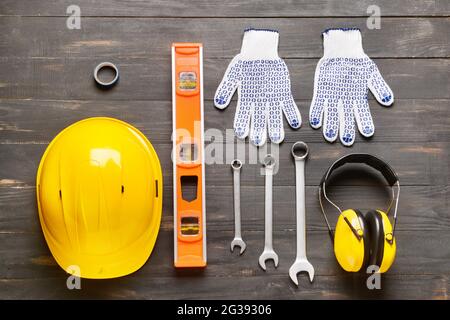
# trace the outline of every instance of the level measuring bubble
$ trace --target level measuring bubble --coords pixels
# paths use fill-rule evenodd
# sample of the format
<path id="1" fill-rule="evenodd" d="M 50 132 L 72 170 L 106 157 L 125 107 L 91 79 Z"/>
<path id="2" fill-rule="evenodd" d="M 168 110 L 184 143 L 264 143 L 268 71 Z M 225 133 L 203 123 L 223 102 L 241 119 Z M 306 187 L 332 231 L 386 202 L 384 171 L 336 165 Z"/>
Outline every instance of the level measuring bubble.
<path id="1" fill-rule="evenodd" d="M 197 76 L 195 72 L 180 72 L 179 75 L 179 89 L 183 91 L 195 91 L 197 88 Z"/>

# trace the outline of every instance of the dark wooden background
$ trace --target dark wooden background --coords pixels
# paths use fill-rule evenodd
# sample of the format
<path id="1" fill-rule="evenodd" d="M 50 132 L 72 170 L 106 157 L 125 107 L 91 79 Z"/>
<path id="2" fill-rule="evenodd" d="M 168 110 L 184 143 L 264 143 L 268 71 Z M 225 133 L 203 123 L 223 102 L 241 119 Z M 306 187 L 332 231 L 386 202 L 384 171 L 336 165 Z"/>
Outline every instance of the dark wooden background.
<path id="1" fill-rule="evenodd" d="M 450 268 L 449 155 L 450 122 L 449 53 L 450 9 L 448 0 L 397 1 L 383 0 L 342 1 L 182 0 L 160 1 L 89 0 L 65 1 L 1 0 L 0 8 L 0 299 L 108 298 L 155 299 L 164 298 L 364 299 L 449 299 Z M 229 244 L 233 237 L 232 176 L 229 165 L 219 164 L 206 166 L 207 198 L 208 267 L 203 271 L 176 271 L 172 266 L 173 247 L 172 228 L 171 101 L 170 44 L 176 41 L 196 41 L 204 43 L 205 103 L 205 127 L 223 130 L 232 127 L 235 105 L 222 112 L 214 108 L 212 101 L 214 92 L 231 58 L 239 52 L 243 30 L 249 26 L 280 29 L 279 53 L 285 59 L 291 73 L 292 89 L 304 121 L 301 129 L 295 132 L 286 126 L 286 138 L 280 149 L 280 169 L 274 180 L 274 246 L 280 257 L 280 266 L 275 270 L 270 263 L 267 273 L 256 264 L 264 243 L 264 179 L 259 173 L 259 165 L 244 165 L 242 176 L 243 235 L 249 247 L 242 257 L 230 253 Z M 138 272 L 122 278 L 102 281 L 82 280 L 82 290 L 66 290 L 66 274 L 56 264 L 47 247 L 39 225 L 35 197 L 35 177 L 38 164 L 47 145 L 58 132 L 73 122 L 87 117 L 100 115 L 119 118 L 136 126 L 151 140 L 159 155 L 164 173 L 164 204 L 162 224 L 156 246 L 148 262 Z M 317 202 L 317 186 L 322 174 L 334 159 L 349 152 L 369 152 L 385 158 L 398 172 L 402 186 L 398 230 L 398 254 L 394 266 L 382 279 L 382 290 L 367 290 L 364 277 L 344 273 L 336 263 Z M 321 132 L 312 130 L 307 122 L 315 67 L 322 54 L 321 31 L 328 27 L 351 27 L 361 27 L 365 52 L 373 58 L 395 93 L 396 103 L 390 108 L 382 108 L 371 98 L 370 102 L 377 133 L 370 141 L 359 137 L 352 148 L 324 142 Z M 305 276 L 300 276 L 300 288 L 294 287 L 288 276 L 288 270 L 295 257 L 295 228 L 294 165 L 288 150 L 297 139 L 309 143 L 311 153 L 307 167 L 307 218 L 308 256 L 317 271 L 312 285 Z M 332 192 L 346 207 L 382 207 L 388 199 L 388 189 L 377 187 L 378 179 L 362 179 L 360 173 L 352 172 L 338 180 Z M 105 92 L 97 90 L 92 79 L 93 68 L 104 60 L 116 63 L 121 71 L 120 83 L 112 90 Z M 66 25 L 66 7 L 77 3 L 81 8 L 81 30 L 67 30 Z M 381 30 L 367 30 L 367 6 L 378 4 L 382 12 Z"/>

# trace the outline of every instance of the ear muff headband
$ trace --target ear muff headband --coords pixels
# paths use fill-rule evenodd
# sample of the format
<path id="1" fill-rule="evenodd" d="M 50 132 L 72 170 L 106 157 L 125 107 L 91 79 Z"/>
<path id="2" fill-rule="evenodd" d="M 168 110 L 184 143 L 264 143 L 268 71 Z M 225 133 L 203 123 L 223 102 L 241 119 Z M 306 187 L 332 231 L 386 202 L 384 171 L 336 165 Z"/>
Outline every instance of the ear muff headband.
<path id="1" fill-rule="evenodd" d="M 370 154 L 358 153 L 354 153 L 342 157 L 334 162 L 329 168 L 323 176 L 320 184 L 322 185 L 326 183 L 332 172 L 346 164 L 351 163 L 361 164 L 365 164 L 381 173 L 389 184 L 391 187 L 398 181 L 398 177 L 396 173 L 390 165 L 376 156 Z"/>
<path id="2" fill-rule="evenodd" d="M 378 211 L 374 210 L 369 210 L 364 216 L 364 218 L 367 222 L 368 228 L 368 232 L 370 236 L 370 258 L 367 265 L 372 265 L 381 266 L 383 260 L 384 248 L 385 235 L 382 217 Z"/>
<path id="3" fill-rule="evenodd" d="M 386 212 L 389 213 L 392 205 L 395 201 L 394 215 L 393 218 L 394 220 L 392 234 L 392 243 L 394 240 L 394 235 L 397 218 L 397 214 L 398 202 L 400 190 L 400 186 L 397 174 L 391 166 L 383 160 L 373 155 L 364 153 L 353 153 L 342 157 L 335 161 L 328 169 L 325 173 L 319 185 L 319 201 L 323 215 L 325 220 L 332 240 L 334 239 L 334 234 L 322 205 L 322 194 L 329 203 L 331 204 L 342 214 L 342 210 L 337 205 L 328 198 L 326 191 L 327 183 L 332 173 L 337 169 L 349 163 L 356 163 L 365 164 L 381 173 L 388 183 L 392 188 L 392 197 L 391 202 Z M 397 192 L 395 196 L 394 185 L 397 187 Z"/>
<path id="4" fill-rule="evenodd" d="M 364 216 L 359 209 L 354 209 L 359 219 L 362 231 L 363 231 L 364 251 L 364 256 L 363 263 L 362 267 L 367 265 L 369 260 L 369 256 L 370 248 L 369 246 L 371 242 L 369 238 L 369 234 L 367 231 L 368 228 L 367 223 Z"/>

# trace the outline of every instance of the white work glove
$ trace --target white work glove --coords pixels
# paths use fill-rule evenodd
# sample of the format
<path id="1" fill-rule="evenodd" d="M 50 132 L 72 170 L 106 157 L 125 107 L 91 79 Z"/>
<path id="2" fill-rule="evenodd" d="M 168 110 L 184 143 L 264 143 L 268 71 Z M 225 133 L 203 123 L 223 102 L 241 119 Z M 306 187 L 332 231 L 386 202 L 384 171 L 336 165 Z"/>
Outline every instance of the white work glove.
<path id="1" fill-rule="evenodd" d="M 250 132 L 250 141 L 257 146 L 262 146 L 266 142 L 267 128 L 270 139 L 273 143 L 280 143 L 284 140 L 283 112 L 291 127 L 297 129 L 301 124 L 301 117 L 292 95 L 289 74 L 286 64 L 278 55 L 277 51 L 279 35 L 278 31 L 268 30 L 247 29 L 244 34 L 241 52 L 230 63 L 216 92 L 214 100 L 215 106 L 221 110 L 228 106 L 237 87 L 238 91 L 238 99 L 236 112 L 234 120 L 234 130 L 237 137 L 244 140 Z"/>
<path id="2" fill-rule="evenodd" d="M 394 94 L 382 77 L 376 65 L 363 51 L 360 29 L 330 29 L 323 32 L 324 55 L 318 63 L 315 73 L 313 98 L 311 104 L 309 118 L 311 126 L 316 129 L 321 127 L 323 122 L 323 134 L 326 140 L 330 142 L 335 141 L 339 132 L 341 142 L 346 146 L 351 146 L 355 140 L 355 120 L 361 134 L 366 137 L 372 136 L 375 130 L 367 98 L 369 89 L 382 106 L 390 106 L 394 101 Z"/>

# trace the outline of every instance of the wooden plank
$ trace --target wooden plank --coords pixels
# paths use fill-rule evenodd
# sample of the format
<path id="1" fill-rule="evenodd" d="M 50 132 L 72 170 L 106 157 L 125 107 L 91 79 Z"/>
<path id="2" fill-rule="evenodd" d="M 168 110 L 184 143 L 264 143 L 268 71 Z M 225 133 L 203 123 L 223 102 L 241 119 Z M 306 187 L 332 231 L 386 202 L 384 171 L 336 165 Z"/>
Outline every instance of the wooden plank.
<path id="1" fill-rule="evenodd" d="M 187 275 L 176 275 L 165 278 L 139 278 L 125 277 L 116 279 L 99 281 L 91 280 L 82 280 L 81 290 L 68 290 L 65 285 L 66 278 L 37 279 L 6 279 L 0 280 L 0 286 L 4 289 L 0 293 L 0 299 L 170 299 L 216 299 L 220 300 L 277 299 L 386 299 L 429 299 L 448 300 L 449 281 L 447 276 L 432 275 L 418 276 L 389 275 L 384 277 L 381 283 L 382 290 L 368 290 L 365 285 L 366 279 L 357 275 L 333 276 L 316 276 L 312 285 L 301 276 L 299 288 L 294 287 L 286 275 L 264 275 L 248 277 L 219 277 L 212 279 L 205 279 L 201 274 Z"/>
<path id="2" fill-rule="evenodd" d="M 70 30 L 66 28 L 66 18 L 43 18 L 0 17 L 0 25 L 2 29 L 2 40 L 0 44 L 0 56 L 6 57 L 94 57 L 98 59 L 157 58 L 168 56 L 171 43 L 177 41 L 202 42 L 205 49 L 205 56 L 209 58 L 231 58 L 240 52 L 243 31 L 250 26 L 280 30 L 279 55 L 285 58 L 320 58 L 323 54 L 322 31 L 330 27 L 358 27 L 362 30 L 364 50 L 372 58 L 386 58 L 413 57 L 418 58 L 435 57 L 450 57 L 450 51 L 448 31 L 450 27 L 450 18 L 383 18 L 381 30 L 367 30 L 365 18 L 311 18 L 301 19 L 291 18 L 235 19 L 200 19 L 154 18 L 144 19 L 114 18 L 83 18 L 81 30 Z"/>
<path id="3" fill-rule="evenodd" d="M 397 263 L 391 273 L 406 274 L 425 274 L 446 272 L 450 256 L 446 246 L 448 242 L 449 214 L 446 210 L 445 200 L 448 196 L 448 188 L 430 187 L 404 187 L 400 204 L 398 236 L 399 249 Z M 38 269 L 48 276 L 57 276 L 60 272 L 50 256 L 40 231 L 35 204 L 34 188 L 10 188 L 2 187 L 0 195 L 0 239 L 3 245 L 0 252 L 4 258 L 0 264 L 0 278 L 18 278 L 33 274 L 29 270 Z M 208 219 L 208 240 L 210 264 L 207 270 L 213 274 L 255 274 L 258 269 L 256 265 L 249 267 L 251 261 L 257 261 L 262 244 L 263 234 L 263 203 L 257 199 L 262 199 L 263 187 L 242 187 L 243 234 L 249 247 L 243 260 L 227 259 L 229 242 L 233 235 L 232 211 L 230 198 L 233 190 L 229 187 L 209 188 L 207 205 Z M 320 216 L 316 198 L 317 187 L 309 187 L 307 191 L 307 201 L 308 249 L 309 255 L 322 275 L 334 275 L 338 269 L 331 254 L 331 246 Z M 292 187 L 275 187 L 274 206 L 275 213 L 274 226 L 274 237 L 280 259 L 290 261 L 295 245 L 294 191 Z M 171 269 L 172 224 L 171 189 L 166 187 L 163 219 L 158 243 L 150 261 L 151 269 L 147 269 L 151 276 L 167 276 Z M 333 188 L 331 195 L 342 199 L 339 203 L 348 203 L 357 206 L 375 206 L 388 196 L 380 188 L 349 188 Z M 413 264 L 408 263 L 411 256 L 418 257 Z"/>
<path id="4" fill-rule="evenodd" d="M 171 77 L 169 51 L 165 59 L 124 58 L 111 60 L 117 63 L 121 73 L 120 83 L 110 91 L 101 91 L 94 84 L 92 76 L 93 69 L 102 59 L 94 58 L 0 58 L 0 97 L 7 99 L 94 100 L 170 100 L 171 94 Z M 393 90 L 397 99 L 450 99 L 450 84 L 448 74 L 450 63 L 450 59 L 375 59 L 381 72 Z M 313 80 L 317 61 L 313 59 L 290 59 L 286 62 L 290 71 L 293 95 L 297 99 L 310 99 L 313 91 Z M 205 59 L 204 63 L 205 89 L 205 99 L 212 99 L 229 62 L 229 59 Z"/>
<path id="5" fill-rule="evenodd" d="M 94 2 L 87 0 L 79 0 L 76 4 L 80 6 L 82 16 L 120 16 L 143 17 L 251 17 L 334 16 L 368 16 L 367 10 L 370 5 L 376 5 L 380 7 L 382 16 L 446 16 L 450 14 L 450 10 L 447 0 L 423 0 L 419 1 L 409 0 L 396 1 L 382 0 L 368 0 L 354 1 L 350 0 L 328 1 L 317 1 L 299 0 L 295 1 L 283 0 L 274 1 L 254 0 L 231 0 L 227 1 L 211 0 L 148 1 L 98 0 Z M 0 6 L 0 12 L 4 15 L 39 16 L 66 16 L 66 8 L 71 4 L 63 0 L 43 1 L 24 0 L 20 1 L 8 0 L 3 0 Z"/>
<path id="6" fill-rule="evenodd" d="M 65 26 L 67 1 L 2 0 L 0 4 L 0 26 L 3 31 L 0 43 L 0 250 L 0 299 L 20 298 L 153 299 L 163 298 L 274 299 L 449 299 L 450 277 L 450 232 L 449 192 L 450 108 L 449 55 L 450 2 L 443 0 L 389 0 L 330 1 L 194 0 L 166 1 L 80 0 L 82 30 L 68 30 Z M 222 113 L 213 108 L 213 95 L 231 58 L 240 50 L 243 29 L 250 26 L 280 29 L 280 51 L 289 66 L 295 96 L 304 120 L 302 129 L 296 132 L 286 126 L 286 138 L 279 151 L 280 167 L 274 179 L 274 246 L 280 257 L 280 267 L 263 272 L 256 262 L 263 248 L 264 229 L 263 210 L 264 178 L 256 161 L 250 162 L 246 144 L 242 177 L 242 227 L 248 248 L 243 256 L 230 253 L 229 245 L 233 235 L 232 174 L 228 164 L 236 155 L 228 149 L 222 158 L 220 135 L 212 144 L 207 141 L 208 152 L 215 148 L 217 163 L 207 165 L 208 267 L 203 271 L 175 271 L 173 267 L 171 133 L 170 42 L 175 41 L 202 41 L 205 46 L 205 125 L 209 134 L 223 133 L 232 126 L 235 104 Z M 35 174 L 41 156 L 51 139 L 64 127 L 82 118 L 101 115 L 117 117 L 137 126 L 154 144 L 162 163 L 164 178 L 163 218 L 158 241 L 150 259 L 138 272 L 124 278 L 102 281 L 82 280 L 82 290 L 68 291 L 65 285 L 67 276 L 50 254 L 40 229 L 35 200 Z M 370 152 L 385 158 L 398 171 L 402 187 L 399 212 L 397 260 L 390 272 L 382 277 L 382 290 L 366 290 L 366 276 L 345 274 L 337 265 L 317 202 L 317 185 L 324 171 L 333 160 L 349 152 Z M 370 100 L 377 130 L 374 138 L 363 142 L 360 136 L 352 149 L 324 142 L 320 131 L 311 129 L 307 120 L 316 63 L 322 55 L 321 30 L 331 27 L 356 26 L 362 29 L 365 52 L 373 57 L 395 93 L 397 103 L 391 108 L 382 108 Z M 300 290 L 293 286 L 287 274 L 295 253 L 295 205 L 294 166 L 289 151 L 293 141 L 304 140 L 309 144 L 311 152 L 307 167 L 307 200 L 308 255 L 317 270 L 314 284 L 300 275 Z M 349 171 L 327 191 L 342 205 L 362 208 L 383 206 L 389 195 L 388 190 L 375 185 L 385 182 L 375 177 L 364 179 L 360 171 Z M 117 63 L 121 71 L 121 82 L 111 91 L 97 91 L 92 80 L 92 69 L 104 59 Z M 380 5 L 382 17 L 380 30 L 368 30 L 366 24 L 367 6 Z M 333 223 L 337 215 L 328 207 Z M 232 132 L 228 132 L 229 142 L 235 142 Z"/>
<path id="7" fill-rule="evenodd" d="M 426 231 L 430 232 L 450 230 L 450 215 L 446 206 L 446 201 L 450 193 L 448 186 L 443 187 L 425 186 L 406 186 L 402 188 L 398 211 L 399 221 L 397 229 L 401 231 Z M 35 187 L 5 186 L 0 188 L 0 233 L 15 233 L 40 232 L 39 222 L 37 216 Z M 388 188 L 373 186 L 338 186 L 329 188 L 329 195 L 344 208 L 351 207 L 358 208 L 364 211 L 370 208 L 382 208 L 386 209 L 391 195 Z M 231 200 L 233 196 L 230 176 L 230 180 L 227 185 L 208 188 L 206 205 L 208 216 L 208 229 L 220 231 L 232 231 L 234 227 L 233 205 Z M 264 195 L 264 186 L 243 186 L 241 188 L 241 200 L 242 222 L 244 233 L 263 229 Z M 274 195 L 275 229 L 281 231 L 295 229 L 295 188 L 291 186 L 274 186 Z M 307 227 L 309 231 L 325 231 L 326 227 L 320 211 L 316 186 L 306 187 Z M 163 216 L 161 230 L 172 230 L 173 222 L 173 209 L 172 186 L 165 186 L 163 196 Z M 325 206 L 331 222 L 334 226 L 338 212 L 329 205 Z"/>
<path id="8" fill-rule="evenodd" d="M 136 273 L 127 278 L 131 279 L 139 279 L 144 282 L 147 280 L 173 277 L 178 279 L 177 275 L 196 276 L 198 280 L 212 285 L 217 277 L 250 277 L 266 275 L 269 279 L 275 276 L 285 276 L 288 280 L 288 271 L 295 258 L 295 230 L 278 231 L 274 230 L 273 236 L 274 248 L 279 257 L 279 267 L 274 269 L 273 264 L 269 262 L 267 274 L 259 268 L 258 259 L 263 250 L 264 244 L 264 232 L 262 227 L 259 231 L 244 232 L 247 248 L 242 256 L 230 252 L 230 245 L 234 232 L 228 231 L 207 229 L 208 266 L 204 271 L 176 272 L 173 266 L 173 232 L 169 230 L 161 230 L 158 236 L 157 243 L 147 263 Z M 2 259 L 0 263 L 0 279 L 21 279 L 58 278 L 64 282 L 65 273 L 56 263 L 49 250 L 42 234 L 43 233 L 0 233 Z M 428 275 L 449 275 L 450 252 L 448 248 L 450 237 L 448 230 L 431 232 L 423 231 L 406 232 L 400 231 L 396 234 L 397 248 L 396 260 L 386 275 L 415 275 L 419 276 Z M 314 265 L 316 276 L 337 276 L 344 278 L 346 273 L 338 264 L 334 256 L 331 242 L 326 231 L 308 231 L 307 236 L 307 249 L 309 261 Z"/>
<path id="9" fill-rule="evenodd" d="M 443 186 L 448 185 L 448 159 L 449 143 L 430 143 L 426 145 L 418 145 L 414 142 L 408 143 L 356 143 L 351 149 L 345 148 L 338 143 L 333 144 L 325 143 L 308 143 L 310 148 L 310 154 L 307 166 L 306 184 L 310 186 L 317 186 L 327 168 L 338 158 L 351 152 L 362 152 L 375 154 L 383 158 L 395 168 L 403 185 Z M 40 159 L 47 145 L 43 144 L 0 144 L 0 177 L 4 185 L 23 185 L 33 186 L 35 182 L 35 176 Z M 260 162 L 267 151 L 271 152 L 276 158 L 279 154 L 279 169 L 274 177 L 274 185 L 285 186 L 294 186 L 294 164 L 290 153 L 291 143 L 284 143 L 277 149 L 261 149 L 259 158 L 253 153 L 254 147 L 245 149 L 245 156 L 240 157 L 244 163 L 245 168 L 241 176 L 241 184 L 251 186 L 262 186 L 264 182 Z M 229 163 L 237 155 L 225 147 L 223 154 L 216 145 L 217 156 L 213 158 L 207 156 L 206 181 L 208 188 L 230 184 L 231 180 Z M 172 185 L 171 144 L 156 144 L 155 148 L 158 153 L 164 175 L 164 185 Z M 348 185 L 374 184 L 374 183 L 361 178 L 361 172 L 351 170 L 337 183 Z M 205 152 L 212 152 L 211 147 L 207 147 Z M 249 159 L 249 153 L 256 156 Z"/>
<path id="10" fill-rule="evenodd" d="M 63 128 L 77 121 L 88 117 L 99 116 L 108 116 L 122 119 L 133 124 L 152 140 L 152 143 L 167 143 L 171 141 L 172 129 L 172 104 L 168 101 L 115 101 L 101 100 L 97 101 L 71 100 L 0 100 L 0 112 L 1 116 L 0 127 L 1 132 L 0 143 L 6 144 L 29 143 L 47 143 Z M 398 99 L 393 107 L 389 108 L 380 107 L 374 100 L 370 101 L 372 114 L 376 128 L 376 134 L 369 141 L 378 142 L 413 142 L 421 143 L 450 141 L 450 100 L 420 100 Z M 205 101 L 205 123 L 206 135 L 213 134 L 219 129 L 225 136 L 226 130 L 232 130 L 235 106 L 234 101 L 226 111 L 222 112 L 213 106 L 213 101 Z M 308 116 L 310 100 L 298 100 L 297 104 L 302 113 L 303 123 L 300 130 L 293 130 L 285 123 L 285 142 L 294 142 L 298 140 L 300 135 L 303 140 L 310 142 L 324 142 L 321 130 L 313 130 L 309 124 Z M 365 143 L 366 139 L 357 133 L 357 143 Z"/>
<path id="11" fill-rule="evenodd" d="M 382 282 L 382 290 L 368 290 L 365 285 L 366 279 L 355 275 L 335 276 L 316 276 L 312 285 L 304 278 L 300 279 L 300 288 L 295 288 L 286 275 L 266 275 L 247 277 L 217 277 L 212 280 L 203 278 L 200 274 L 189 275 L 171 276 L 166 278 L 138 279 L 130 277 L 99 281 L 91 280 L 83 280 L 81 284 L 82 290 L 68 290 L 65 285 L 66 278 L 37 279 L 22 279 L 0 280 L 0 286 L 4 289 L 0 293 L 0 299 L 170 299 L 216 299 L 220 300 L 277 299 L 376 299 L 429 299 L 448 300 L 449 281 L 447 276 L 404 276 L 400 275 L 386 276 Z"/>

